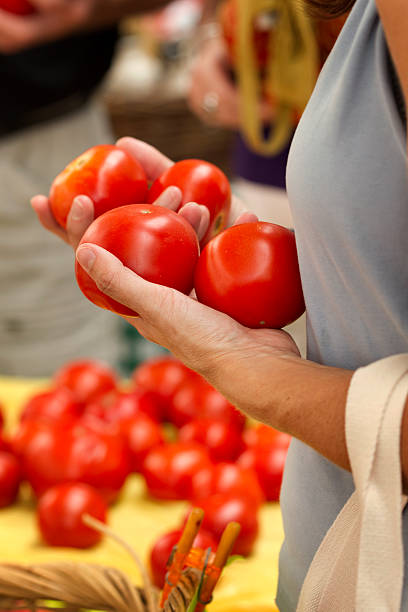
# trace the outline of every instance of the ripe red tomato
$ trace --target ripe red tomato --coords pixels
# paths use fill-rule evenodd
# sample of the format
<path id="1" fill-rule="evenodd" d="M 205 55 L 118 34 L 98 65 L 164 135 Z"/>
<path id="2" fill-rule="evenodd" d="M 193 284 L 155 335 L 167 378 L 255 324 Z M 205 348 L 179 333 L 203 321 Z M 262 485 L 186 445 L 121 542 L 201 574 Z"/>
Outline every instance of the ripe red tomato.
<path id="1" fill-rule="evenodd" d="M 167 444 L 156 447 L 148 453 L 143 464 L 142 472 L 149 494 L 157 499 L 179 500 L 191 498 L 192 478 L 195 473 L 212 464 L 204 447 L 192 442 L 179 442 L 171 444 Z"/>
<path id="2" fill-rule="evenodd" d="M 249 468 L 255 471 L 258 477 L 259 482 L 265 496 L 268 501 L 278 501 L 281 487 L 285 462 L 287 454 L 287 446 L 261 446 L 257 447 L 249 448 L 238 458 L 237 463 L 244 468 Z"/>
<path id="3" fill-rule="evenodd" d="M 160 206 L 145 204 L 136 204 L 117 208 L 106 213 L 94 221 L 89 227 L 82 238 L 81 243 L 90 242 L 105 248 L 121 260 L 123 264 L 150 282 L 168 286 L 187 294 L 192 290 L 194 269 L 198 260 L 199 248 L 197 237 L 191 225 L 181 216 L 170 210 Z M 126 316 L 138 316 L 134 311 L 102 293 L 91 278 L 80 265 L 76 262 L 76 275 L 80 289 L 89 300 L 101 307 Z"/>
<path id="4" fill-rule="evenodd" d="M 173 549 L 178 543 L 182 534 L 182 529 L 177 529 L 160 536 L 151 549 L 149 557 L 150 572 L 153 583 L 160 589 L 164 586 L 166 571 L 167 573 L 167 563 Z M 214 553 L 217 547 L 217 543 L 212 535 L 208 532 L 201 528 L 193 542 L 193 547 L 206 550 L 210 547 Z"/>
<path id="5" fill-rule="evenodd" d="M 4 426 L 4 417 L 3 413 L 4 409 L 3 406 L 0 401 L 0 432 L 1 432 Z"/>
<path id="6" fill-rule="evenodd" d="M 14 503 L 18 495 L 21 478 L 21 471 L 19 463 L 16 457 L 12 454 L 8 452 L 0 451 L 0 508 L 8 506 Z"/>
<path id="7" fill-rule="evenodd" d="M 283 447 L 288 448 L 291 440 L 291 436 L 264 424 L 260 424 L 255 426 L 247 428 L 243 433 L 243 439 L 247 448 L 260 447 Z"/>
<path id="8" fill-rule="evenodd" d="M 117 383 L 117 378 L 115 373 L 111 367 L 104 363 L 94 360 L 81 359 L 69 362 L 56 371 L 53 378 L 55 386 L 59 388 L 66 388 L 72 392 L 77 402 L 83 405 L 95 400 L 104 394 L 116 389 Z"/>
<path id="9" fill-rule="evenodd" d="M 258 480 L 257 475 L 253 469 L 245 468 L 236 463 L 228 462 L 222 462 L 208 468 L 204 468 L 195 474 L 192 481 L 192 500 L 194 504 L 215 494 L 229 494 L 231 497 L 243 495 L 252 500 L 254 507 L 258 507 L 266 500 Z"/>
<path id="10" fill-rule="evenodd" d="M 87 404 L 84 413 L 84 418 L 92 416 L 106 423 L 118 424 L 141 414 L 147 415 L 153 420 L 158 422 L 162 416 L 159 407 L 152 392 L 140 390 L 136 390 L 131 392 L 126 392 L 118 391 L 105 395 L 91 403 Z"/>
<path id="11" fill-rule="evenodd" d="M 88 514 L 102 522 L 106 523 L 107 508 L 105 502 L 98 492 L 88 485 L 80 483 L 64 483 L 51 488 L 40 498 L 37 509 L 37 517 L 39 529 L 46 543 L 52 546 L 83 548 L 88 548 L 94 546 L 100 541 L 102 536 L 100 532 L 85 525 L 82 520 L 83 514 Z"/>
<path id="12" fill-rule="evenodd" d="M 172 357 L 158 357 L 144 362 L 135 369 L 132 375 L 132 379 L 136 388 L 151 392 L 160 408 L 162 416 L 160 420 L 166 420 L 168 411 L 173 397 L 176 392 L 186 380 L 193 378 L 197 378 L 198 374 L 188 368 L 180 361 Z"/>
<path id="13" fill-rule="evenodd" d="M 130 455 L 131 469 L 134 473 L 142 471 L 144 461 L 149 452 L 157 446 L 165 443 L 164 435 L 159 424 L 144 414 L 141 413 L 121 423 L 121 432 L 125 435 Z"/>
<path id="14" fill-rule="evenodd" d="M 241 433 L 237 428 L 231 426 L 228 422 L 214 419 L 198 419 L 189 422 L 182 427 L 179 432 L 179 441 L 194 441 L 204 445 L 207 449 L 211 460 L 215 462 L 226 461 L 234 461 L 243 451 L 244 445 Z"/>
<path id="15" fill-rule="evenodd" d="M 202 527 L 208 531 L 219 541 L 224 530 L 228 523 L 232 521 L 238 522 L 242 527 L 231 554 L 246 556 L 250 555 L 252 551 L 259 532 L 258 508 L 254 506 L 252 500 L 244 495 L 236 495 L 232 496 L 228 493 L 213 495 L 200 501 L 197 505 L 204 510 L 204 516 Z"/>
<path id="16" fill-rule="evenodd" d="M 71 424 L 77 420 L 82 412 L 80 404 L 76 402 L 73 394 L 68 388 L 58 388 L 32 395 L 23 407 L 20 417 L 20 421 L 33 420 L 37 420 L 53 422 L 57 421 Z"/>
<path id="17" fill-rule="evenodd" d="M 26 0 L 0 0 L 0 9 L 14 14 L 22 16 L 32 14 L 35 10 L 32 4 Z"/>
<path id="18" fill-rule="evenodd" d="M 234 318 L 243 325 L 252 328 L 281 328 L 289 324 L 301 316 L 305 309 L 294 234 L 291 230 L 275 224 L 264 222 L 256 222 L 232 226 L 211 241 L 201 253 L 195 274 L 195 289 L 199 301 Z"/>
<path id="19" fill-rule="evenodd" d="M 206 418 L 220 420 L 224 421 L 241 431 L 245 425 L 245 417 L 220 393 L 213 387 L 203 379 L 193 379 L 185 382 L 180 388 L 174 396 L 170 407 L 168 416 L 170 421 L 179 428 L 192 420 Z"/>
<path id="20" fill-rule="evenodd" d="M 208 229 L 200 244 L 203 245 L 216 235 L 226 226 L 231 204 L 231 191 L 228 179 L 220 169 L 208 162 L 195 159 L 190 159 L 177 162 L 162 174 L 152 185 L 148 194 L 148 201 L 152 204 L 166 188 L 173 185 L 179 187 L 182 192 L 182 201 L 180 207 L 189 202 L 194 202 L 206 206 L 210 213 L 210 221 Z"/>
<path id="21" fill-rule="evenodd" d="M 95 207 L 95 218 L 111 209 L 128 204 L 140 203 L 145 201 L 148 187 L 145 173 L 139 162 L 133 158 L 126 152 L 113 145 L 98 145 L 91 148 L 72 161 L 54 180 L 51 186 L 49 197 L 51 209 L 56 220 L 62 227 L 66 227 L 67 219 L 74 198 L 79 195 L 89 196 L 93 200 Z"/>

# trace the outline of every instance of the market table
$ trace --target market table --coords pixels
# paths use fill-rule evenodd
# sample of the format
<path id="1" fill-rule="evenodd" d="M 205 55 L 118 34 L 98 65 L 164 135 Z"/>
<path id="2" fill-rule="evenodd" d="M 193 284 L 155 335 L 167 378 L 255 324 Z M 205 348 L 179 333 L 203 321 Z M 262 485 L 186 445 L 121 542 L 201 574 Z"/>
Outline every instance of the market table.
<path id="1" fill-rule="evenodd" d="M 216 590 L 213 603 L 208 606 L 208 612 L 272 612 L 277 610 L 274 601 L 277 583 L 278 554 L 283 537 L 283 533 L 279 505 L 274 502 L 262 506 L 260 513 L 260 533 L 254 553 L 250 558 L 236 561 L 225 569 Z M 50 548 L 41 543 L 35 521 L 34 502 L 24 489 L 19 504 L 0 510 L 0 562 L 30 563 L 57 560 L 73 560 L 98 563 L 119 568 L 140 583 L 140 576 L 138 570 L 126 552 L 115 543 L 107 538 L 97 547 L 85 551 L 72 549 Z M 182 502 L 157 502 L 147 496 L 142 478 L 135 475 L 129 478 L 120 499 L 110 510 L 109 525 L 115 532 L 129 543 L 146 563 L 150 548 L 158 536 L 173 528 L 178 528 L 189 504 Z M 21 405 L 30 394 L 38 391 L 46 386 L 47 381 L 0 378 L 0 402 L 5 406 L 6 428 L 12 428 L 16 421 Z"/>

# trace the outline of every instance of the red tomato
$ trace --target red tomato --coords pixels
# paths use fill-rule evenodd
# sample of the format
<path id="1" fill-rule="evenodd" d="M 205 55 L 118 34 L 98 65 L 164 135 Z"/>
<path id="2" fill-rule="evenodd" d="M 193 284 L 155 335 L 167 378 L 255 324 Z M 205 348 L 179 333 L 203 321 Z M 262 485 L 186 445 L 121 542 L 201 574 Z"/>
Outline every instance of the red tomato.
<path id="1" fill-rule="evenodd" d="M 164 585 L 167 568 L 167 563 L 171 554 L 173 549 L 178 543 L 182 534 L 182 530 L 178 529 L 169 532 L 159 537 L 151 549 L 149 557 L 151 578 L 154 584 L 161 589 Z M 217 547 L 217 543 L 212 535 L 201 528 L 193 542 L 193 547 L 206 550 L 210 547 L 214 553 Z"/>
<path id="2" fill-rule="evenodd" d="M 188 159 L 176 163 L 163 173 L 152 185 L 148 194 L 148 201 L 152 204 L 166 188 L 173 185 L 179 187 L 182 192 L 182 201 L 180 207 L 189 202 L 194 202 L 206 206 L 210 213 L 210 225 L 200 244 L 203 245 L 216 235 L 226 226 L 231 204 L 231 191 L 228 179 L 220 169 L 208 162 L 195 159 Z"/>
<path id="3" fill-rule="evenodd" d="M 22 453 L 22 464 L 24 474 L 36 495 L 40 496 L 48 489 L 55 485 L 70 481 L 78 481 L 94 486 L 109 503 L 116 499 L 130 471 L 128 452 L 124 441 L 121 436 L 102 430 L 97 431 L 83 425 L 74 427 L 57 427 L 48 425 L 38 428 L 26 436 L 28 443 Z"/>
<path id="4" fill-rule="evenodd" d="M 224 530 L 228 523 L 232 521 L 238 522 L 241 526 L 241 530 L 231 554 L 236 554 L 244 556 L 250 555 L 252 551 L 259 532 L 259 525 L 257 513 L 259 509 L 253 504 L 252 500 L 244 495 L 236 495 L 232 496 L 228 493 L 213 495 L 200 501 L 197 505 L 204 510 L 204 516 L 202 527 L 208 531 L 219 541 Z"/>
<path id="5" fill-rule="evenodd" d="M 290 230 L 275 224 L 264 222 L 257 222 L 232 226 L 211 241 L 202 252 L 195 273 L 195 289 L 199 301 L 234 318 L 241 324 L 251 328 L 282 328 L 300 317 L 305 308 L 298 263 L 294 233 Z"/>
<path id="6" fill-rule="evenodd" d="M 95 417 L 107 423 L 118 423 L 125 421 L 141 414 L 148 415 L 153 421 L 159 421 L 161 417 L 160 409 L 155 400 L 154 394 L 147 391 L 138 390 L 130 392 L 124 392 L 118 391 L 114 393 L 105 395 L 86 406 L 84 413 L 85 419 L 89 416 Z"/>
<path id="7" fill-rule="evenodd" d="M 235 427 L 241 431 L 245 425 L 245 417 L 219 392 L 203 379 L 195 379 L 186 382 L 177 392 L 174 397 L 169 410 L 169 420 L 178 427 L 181 427 L 192 420 L 200 419 L 204 418 L 209 419 L 215 419 L 224 421 Z"/>
<path id="8" fill-rule="evenodd" d="M 197 419 L 186 424 L 179 430 L 179 441 L 194 441 L 204 445 L 207 449 L 211 460 L 215 462 L 226 461 L 233 461 L 243 452 L 244 445 L 241 433 L 237 428 L 233 427 L 227 422 L 213 419 Z"/>
<path id="9" fill-rule="evenodd" d="M 243 433 L 243 439 L 247 448 L 260 447 L 266 446 L 269 447 L 288 447 L 291 440 L 291 436 L 264 424 L 260 424 L 255 426 L 247 428 Z"/>
<path id="10" fill-rule="evenodd" d="M 36 394 L 31 397 L 23 407 L 20 417 L 20 421 L 33 420 L 37 420 L 53 422 L 66 422 L 71 424 L 77 420 L 82 412 L 81 407 L 76 401 L 72 392 L 65 388 L 52 389 L 52 390 Z"/>
<path id="11" fill-rule="evenodd" d="M 162 415 L 162 420 L 166 420 L 168 412 L 173 396 L 183 383 L 191 378 L 197 378 L 198 374 L 188 368 L 180 361 L 172 357 L 159 357 L 147 361 L 138 366 L 134 371 L 132 375 L 132 379 L 137 389 L 143 389 L 152 393 L 160 408 Z"/>
<path id="12" fill-rule="evenodd" d="M 265 496 L 268 501 L 278 501 L 282 482 L 284 468 L 287 452 L 287 446 L 265 447 L 255 447 L 247 449 L 238 459 L 237 463 L 243 467 L 252 469 L 256 472 L 260 484 Z"/>
<path id="13" fill-rule="evenodd" d="M 4 426 L 4 417 L 3 413 L 4 409 L 2 404 L 0 402 L 0 432 L 1 432 Z"/>
<path id="14" fill-rule="evenodd" d="M 14 503 L 18 495 L 21 478 L 21 472 L 19 462 L 15 456 L 8 452 L 0 451 L 0 508 L 8 506 Z"/>
<path id="15" fill-rule="evenodd" d="M 195 474 L 192 481 L 192 502 L 198 503 L 202 500 L 219 493 L 228 494 L 232 497 L 236 495 L 242 495 L 251 499 L 254 506 L 258 507 L 266 500 L 258 480 L 257 475 L 254 470 L 243 467 L 235 463 L 227 462 L 222 462 L 208 468 L 205 468 Z"/>
<path id="16" fill-rule="evenodd" d="M 163 433 L 159 424 L 144 414 L 141 413 L 125 421 L 121 425 L 121 430 L 125 436 L 129 450 L 130 455 L 131 469 L 134 473 L 142 471 L 144 461 L 149 452 L 157 446 L 165 443 L 165 439 Z"/>
<path id="17" fill-rule="evenodd" d="M 170 210 L 160 206 L 145 204 L 137 204 L 117 208 L 106 213 L 94 221 L 87 230 L 81 240 L 81 244 L 86 242 L 93 243 L 105 248 L 121 260 L 123 264 L 150 282 L 168 286 L 187 294 L 192 290 L 194 269 L 198 260 L 199 250 L 197 237 L 191 225 L 181 216 Z M 91 278 L 77 262 L 76 267 L 76 275 L 80 289 L 89 300 L 101 307 L 125 316 L 138 316 L 134 311 L 102 293 Z"/>
<path id="18" fill-rule="evenodd" d="M 85 525 L 82 520 L 83 514 L 88 514 L 106 524 L 107 507 L 105 502 L 98 492 L 88 485 L 80 483 L 65 483 L 51 488 L 42 496 L 38 503 L 37 512 L 38 525 L 43 538 L 47 544 L 53 546 L 83 548 L 88 548 L 94 546 L 100 541 L 102 536 L 100 532 Z"/>
<path id="19" fill-rule="evenodd" d="M 211 464 L 206 449 L 202 446 L 195 443 L 179 442 L 158 446 L 149 452 L 143 464 L 142 472 L 150 495 L 158 499 L 179 500 L 191 498 L 192 484 L 192 478 L 195 473 Z"/>
<path id="20" fill-rule="evenodd" d="M 51 209 L 56 220 L 62 227 L 66 227 L 67 218 L 74 198 L 79 195 L 89 196 L 93 200 L 95 207 L 95 218 L 111 209 L 128 204 L 140 203 L 145 201 L 148 187 L 145 173 L 139 162 L 133 158 L 126 152 L 113 145 L 98 145 L 91 148 L 72 161 L 54 180 L 51 186 L 49 197 Z"/>
<path id="21" fill-rule="evenodd" d="M 88 360 L 85 359 L 72 361 L 63 366 L 54 373 L 54 382 L 56 387 L 69 389 L 73 394 L 77 402 L 82 404 L 86 404 L 96 399 L 104 394 L 116 389 L 117 381 L 116 375 L 112 368 L 105 363 L 94 360 Z"/>
<path id="22" fill-rule="evenodd" d="M 23 16 L 28 15 L 34 12 L 35 10 L 32 4 L 26 0 L 0 0 L 0 9 L 14 14 Z"/>
<path id="23" fill-rule="evenodd" d="M 42 422 L 44 421 L 37 421 L 28 420 L 19 423 L 17 428 L 11 436 L 10 445 L 13 454 L 20 458 L 23 456 L 31 441 L 40 431 L 47 430 L 54 424 Z M 59 423 L 54 423 L 57 428 Z"/>

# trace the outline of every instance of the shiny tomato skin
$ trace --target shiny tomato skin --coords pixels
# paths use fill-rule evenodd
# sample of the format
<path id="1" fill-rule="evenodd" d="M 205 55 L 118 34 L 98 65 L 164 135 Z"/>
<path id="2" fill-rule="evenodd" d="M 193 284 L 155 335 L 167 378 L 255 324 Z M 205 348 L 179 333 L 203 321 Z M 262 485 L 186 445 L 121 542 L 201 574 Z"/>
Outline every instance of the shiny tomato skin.
<path id="1" fill-rule="evenodd" d="M 244 428 L 246 419 L 226 398 L 207 382 L 203 379 L 193 379 L 186 382 L 179 389 L 173 398 L 169 411 L 168 418 L 177 427 L 181 427 L 192 420 L 207 418 L 221 420 L 236 428 L 241 432 Z"/>
<path id="2" fill-rule="evenodd" d="M 305 309 L 294 232 L 284 227 L 266 222 L 255 222 L 232 226 L 213 239 L 202 251 L 195 271 L 195 289 L 199 301 L 230 316 L 246 327 L 255 328 L 274 328 L 279 329 L 289 324 L 301 316 Z"/>
<path id="3" fill-rule="evenodd" d="M 83 405 L 95 400 L 104 394 L 115 390 L 117 385 L 117 377 L 114 371 L 108 364 L 95 360 L 79 359 L 67 363 L 54 373 L 53 381 L 56 387 L 68 389 L 74 396 L 77 402 Z"/>
<path id="4" fill-rule="evenodd" d="M 126 266 L 147 280 L 151 282 L 171 287 L 186 294 L 190 293 L 193 287 L 193 276 L 199 253 L 199 247 L 197 237 L 191 225 L 181 216 L 170 210 L 160 206 L 145 204 L 135 204 L 114 209 L 101 216 L 90 225 L 81 240 L 80 244 L 88 242 L 99 245 L 114 254 Z M 125 316 L 138 316 L 135 311 L 123 305 L 101 292 L 91 278 L 76 261 L 76 276 L 80 289 L 89 300 L 99 306 Z"/>
<path id="5" fill-rule="evenodd" d="M 191 499 L 192 479 L 195 473 L 211 464 L 206 448 L 196 443 L 186 442 L 177 442 L 156 447 L 148 453 L 143 464 L 142 473 L 150 496 L 160 499 L 175 500 Z"/>
<path id="6" fill-rule="evenodd" d="M 198 374 L 188 368 L 180 361 L 172 357 L 158 357 L 144 362 L 135 369 L 132 374 L 132 380 L 136 388 L 145 390 L 152 393 L 161 411 L 161 420 L 166 420 L 169 408 L 173 397 L 178 389 L 188 380 L 194 378 L 198 378 Z"/>
<path id="7" fill-rule="evenodd" d="M 133 158 L 126 152 L 113 145 L 98 145 L 91 148 L 75 159 L 55 178 L 51 186 L 49 197 L 52 212 L 56 220 L 62 227 L 66 227 L 67 219 L 73 200 L 78 195 L 87 195 L 93 200 L 95 209 L 95 218 L 109 210 L 123 205 L 143 202 L 146 198 L 148 185 L 145 173 L 139 162 Z"/>
<path id="8" fill-rule="evenodd" d="M 22 475 L 19 462 L 13 454 L 4 451 L 0 451 L 0 508 L 8 506 L 14 503 L 17 498 Z"/>
<path id="9" fill-rule="evenodd" d="M 144 414 L 140 413 L 124 421 L 120 424 L 120 429 L 126 440 L 129 451 L 131 471 L 136 472 L 142 472 L 144 461 L 149 452 L 156 447 L 165 443 L 164 434 L 159 424 Z"/>
<path id="10" fill-rule="evenodd" d="M 107 508 L 106 503 L 97 491 L 88 485 L 80 483 L 64 483 L 51 488 L 40 498 L 37 509 L 37 518 L 39 529 L 44 540 L 48 545 L 62 547 L 88 548 L 94 546 L 101 540 L 102 534 L 83 523 L 82 516 L 88 514 L 106 524 Z"/>
<path id="11" fill-rule="evenodd" d="M 231 204 L 231 190 L 229 182 L 224 173 L 214 165 L 206 161 L 194 159 L 188 159 L 177 162 L 163 173 L 152 185 L 148 194 L 148 201 L 152 204 L 166 188 L 173 185 L 179 187 L 182 192 L 182 200 L 180 207 L 189 202 L 194 202 L 206 206 L 210 213 L 210 222 L 208 230 L 200 242 L 203 246 L 226 226 Z"/>
<path id="12" fill-rule="evenodd" d="M 138 390 L 128 392 L 120 391 L 106 394 L 98 399 L 87 404 L 84 413 L 85 418 L 89 416 L 95 417 L 107 423 L 118 424 L 141 414 L 149 416 L 153 420 L 158 422 L 161 418 L 161 413 L 156 401 L 154 394 L 148 391 Z"/>
<path id="13" fill-rule="evenodd" d="M 26 0 L 0 0 L 0 9 L 14 14 L 22 16 L 31 14 L 35 12 L 35 10 L 32 4 Z"/>
<path id="14" fill-rule="evenodd" d="M 256 473 L 253 469 L 245 468 L 234 462 L 220 462 L 208 468 L 204 468 L 193 476 L 192 487 L 192 494 L 191 499 L 193 503 L 200 503 L 200 500 L 205 499 L 215 494 L 229 494 L 231 497 L 243 495 L 252 500 L 254 507 L 258 507 L 265 502 L 265 497 Z"/>
<path id="15" fill-rule="evenodd" d="M 74 423 L 80 416 L 82 412 L 81 405 L 75 401 L 73 393 L 66 388 L 58 388 L 36 394 L 30 397 L 23 407 L 20 417 L 20 421 L 32 420 L 54 422 Z"/>
<path id="16" fill-rule="evenodd" d="M 207 448 L 210 458 L 213 462 L 228 461 L 233 461 L 243 452 L 244 445 L 241 433 L 237 428 L 233 427 L 227 422 L 215 419 L 195 419 L 187 423 L 179 430 L 179 441 L 194 441 L 203 445 Z"/>
<path id="17" fill-rule="evenodd" d="M 237 462 L 240 466 L 254 470 L 258 477 L 258 480 L 265 496 L 266 500 L 274 502 L 279 501 L 280 492 L 288 447 L 284 446 L 269 447 L 265 446 L 263 447 L 257 447 L 249 448 L 238 458 Z"/>
<path id="18" fill-rule="evenodd" d="M 149 565 L 151 577 L 154 584 L 161 589 L 164 585 L 165 577 L 167 570 L 167 563 L 173 549 L 178 543 L 182 534 L 182 529 L 177 529 L 166 533 L 159 537 L 152 547 L 149 556 Z M 217 543 L 212 535 L 208 532 L 201 528 L 193 542 L 193 547 L 205 550 L 211 548 L 212 552 L 216 552 Z"/>
<path id="19" fill-rule="evenodd" d="M 254 506 L 252 500 L 244 495 L 230 495 L 228 492 L 223 494 L 216 494 L 200 501 L 196 506 L 204 509 L 204 518 L 202 523 L 202 527 L 211 533 L 218 543 L 225 528 L 229 522 L 234 521 L 238 522 L 241 526 L 241 530 L 232 551 L 233 554 L 248 556 L 252 553 L 259 532 L 258 507 Z"/>
<path id="20" fill-rule="evenodd" d="M 264 424 L 261 424 L 249 427 L 243 432 L 243 440 L 247 448 L 260 447 L 283 447 L 288 448 L 291 440 L 291 436 Z"/>

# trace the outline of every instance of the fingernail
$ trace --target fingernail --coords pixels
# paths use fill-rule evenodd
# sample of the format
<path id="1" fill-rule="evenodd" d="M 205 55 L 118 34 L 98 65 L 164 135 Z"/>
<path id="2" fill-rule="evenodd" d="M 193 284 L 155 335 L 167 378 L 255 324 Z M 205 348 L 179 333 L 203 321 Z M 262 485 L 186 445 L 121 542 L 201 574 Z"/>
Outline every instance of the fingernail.
<path id="1" fill-rule="evenodd" d="M 86 271 L 90 271 L 92 269 L 96 256 L 93 250 L 89 247 L 83 246 L 85 247 L 79 247 L 76 253 L 76 257 L 78 262 Z"/>
<path id="2" fill-rule="evenodd" d="M 72 205 L 70 213 L 70 218 L 75 221 L 79 220 L 83 218 L 84 208 L 83 204 L 80 198 L 75 198 Z"/>

